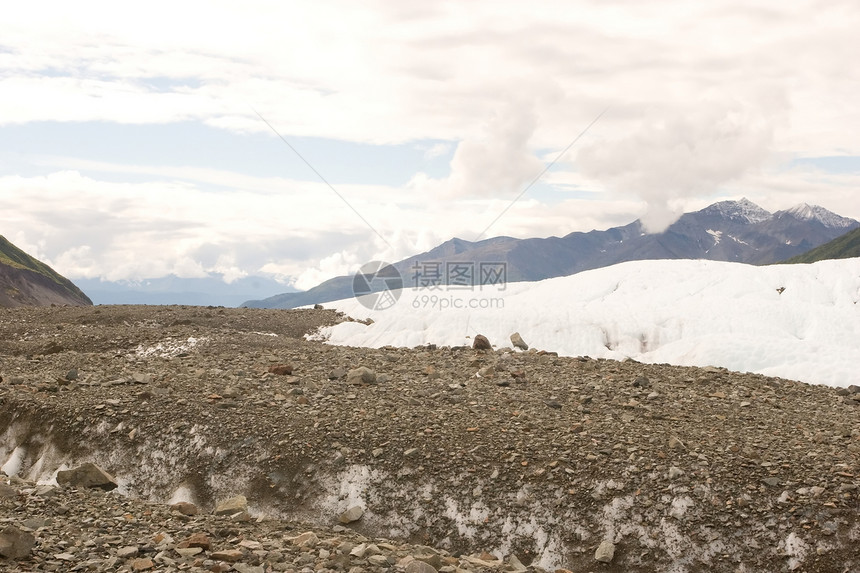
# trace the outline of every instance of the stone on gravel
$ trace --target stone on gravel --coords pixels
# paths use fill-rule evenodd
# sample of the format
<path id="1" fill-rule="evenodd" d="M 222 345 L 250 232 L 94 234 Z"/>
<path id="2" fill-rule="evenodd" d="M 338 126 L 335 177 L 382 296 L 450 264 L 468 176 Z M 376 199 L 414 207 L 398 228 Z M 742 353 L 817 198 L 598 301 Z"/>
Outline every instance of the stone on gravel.
<path id="1" fill-rule="evenodd" d="M 293 366 L 290 364 L 277 364 L 269 367 L 268 372 L 273 374 L 280 375 L 291 375 L 293 372 Z"/>
<path id="2" fill-rule="evenodd" d="M 347 374 L 347 383 L 355 385 L 366 384 L 375 384 L 377 381 L 377 376 L 375 371 L 363 366 L 350 370 Z"/>
<path id="3" fill-rule="evenodd" d="M 170 507 L 171 510 L 176 511 L 182 514 L 187 516 L 191 516 L 198 515 L 200 512 L 199 508 L 193 503 L 183 501 L 172 504 Z"/>
<path id="4" fill-rule="evenodd" d="M 347 375 L 347 370 L 339 367 L 332 370 L 328 375 L 328 380 L 334 380 L 342 378 Z"/>
<path id="5" fill-rule="evenodd" d="M 405 568 L 405 573 L 437 573 L 437 569 L 431 565 L 423 561 L 417 559 L 413 559 Z"/>
<path id="6" fill-rule="evenodd" d="M 125 558 L 134 557 L 138 555 L 139 551 L 139 547 L 135 545 L 126 546 L 121 548 L 117 550 L 117 556 L 121 558 Z"/>
<path id="7" fill-rule="evenodd" d="M 351 523 L 357 521 L 362 517 L 364 513 L 364 509 L 360 506 L 355 505 L 351 507 L 340 515 L 339 518 L 340 523 L 345 524 Z"/>
<path id="8" fill-rule="evenodd" d="M 139 558 L 131 561 L 131 567 L 133 571 L 144 571 L 152 569 L 156 566 L 152 559 L 148 558 Z"/>
<path id="9" fill-rule="evenodd" d="M 514 347 L 523 351 L 527 351 L 529 349 L 529 345 L 526 343 L 518 332 L 514 332 L 510 337 L 511 342 Z"/>
<path id="10" fill-rule="evenodd" d="M 178 549 L 193 548 L 200 548 L 204 550 L 210 550 L 211 542 L 207 535 L 203 533 L 194 533 L 188 538 L 181 542 L 177 546 Z"/>
<path id="11" fill-rule="evenodd" d="M 509 558 L 508 563 L 506 570 L 512 573 L 521 573 L 529 569 L 512 553 Z"/>
<path id="12" fill-rule="evenodd" d="M 211 559 L 234 563 L 242 559 L 243 555 L 242 550 L 232 549 L 226 549 L 224 550 L 215 551 L 210 554 Z"/>
<path id="13" fill-rule="evenodd" d="M 598 547 L 594 555 L 594 559 L 599 562 L 608 563 L 613 560 L 615 551 L 615 545 L 609 541 L 604 540 Z"/>
<path id="14" fill-rule="evenodd" d="M 243 494 L 220 502 L 216 506 L 214 513 L 216 515 L 231 515 L 247 511 L 248 505 L 246 497 Z"/>
<path id="15" fill-rule="evenodd" d="M 76 468 L 69 470 L 62 470 L 57 472 L 56 479 L 58 484 L 64 486 L 98 488 L 107 491 L 114 490 L 117 486 L 116 480 L 96 464 L 88 462 Z"/>
<path id="16" fill-rule="evenodd" d="M 479 334 L 474 337 L 473 344 L 473 349 L 478 350 L 492 350 L 492 346 L 486 336 Z"/>
<path id="17" fill-rule="evenodd" d="M 319 538 L 314 532 L 310 531 L 311 532 L 306 532 L 292 539 L 293 544 L 298 547 L 303 547 L 314 548 L 319 542 Z"/>
<path id="18" fill-rule="evenodd" d="M 0 532 L 0 556 L 12 559 L 22 559 L 28 557 L 35 544 L 35 538 L 31 533 L 23 531 L 12 525 L 9 525 Z"/>

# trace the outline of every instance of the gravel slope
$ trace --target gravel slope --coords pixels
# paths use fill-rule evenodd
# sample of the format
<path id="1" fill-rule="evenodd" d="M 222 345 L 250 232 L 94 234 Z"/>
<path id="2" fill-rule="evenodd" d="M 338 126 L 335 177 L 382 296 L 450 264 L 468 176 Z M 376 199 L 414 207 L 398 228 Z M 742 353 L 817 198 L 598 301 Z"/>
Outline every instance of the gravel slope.
<path id="1" fill-rule="evenodd" d="M 15 493 L 1 498 L 2 521 L 36 537 L 30 556 L 13 564 L 21 570 L 131 570 L 150 559 L 153 570 L 212 570 L 225 564 L 235 570 L 404 569 L 417 555 L 437 569 L 518 569 L 518 562 L 538 568 L 580 571 L 850 571 L 860 569 L 859 394 L 715 368 L 690 368 L 554 356 L 550 353 L 461 348 L 369 349 L 329 346 L 300 338 L 309 331 L 344 319 L 331 311 L 116 306 L 89 308 L 0 309 L 0 462 Z M 58 468 L 72 467 L 94 461 L 115 477 L 120 487 L 111 494 L 64 486 L 42 499 L 34 482 L 50 480 Z M 212 516 L 218 502 L 241 494 L 248 498 L 247 514 Z M 196 555 L 179 555 L 177 545 L 194 533 L 210 535 L 211 546 Z M 312 527 L 326 544 L 301 551 L 291 538 Z M 349 555 L 364 540 L 396 540 L 376 547 L 382 557 Z M 165 503 L 191 501 L 204 513 L 182 518 Z M 363 515 L 344 529 L 337 519 L 349 508 L 362 507 Z M 211 555 L 226 548 L 241 552 L 241 558 L 229 562 Z M 600 546 L 615 549 L 609 563 L 594 560 Z M 88 545 L 102 529 L 111 540 Z M 171 541 L 154 540 L 163 531 Z"/>

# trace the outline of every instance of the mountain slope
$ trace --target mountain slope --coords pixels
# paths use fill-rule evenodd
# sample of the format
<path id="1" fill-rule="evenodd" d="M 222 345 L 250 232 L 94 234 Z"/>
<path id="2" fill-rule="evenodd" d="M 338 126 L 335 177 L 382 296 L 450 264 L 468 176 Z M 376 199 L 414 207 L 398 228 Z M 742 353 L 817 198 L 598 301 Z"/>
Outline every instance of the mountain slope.
<path id="1" fill-rule="evenodd" d="M 452 283 L 444 270 L 471 264 L 475 285 L 485 284 L 481 276 L 481 265 L 501 264 L 505 271 L 505 282 L 537 281 L 636 260 L 701 259 L 762 265 L 781 261 L 833 240 L 847 231 L 860 226 L 860 222 L 842 217 L 820 207 L 802 204 L 787 210 L 770 213 L 745 198 L 738 201 L 721 201 L 696 212 L 684 214 L 662 233 L 647 234 L 639 221 L 602 231 L 577 232 L 561 237 L 520 239 L 501 237 L 475 242 L 453 239 L 427 252 L 393 264 L 400 271 L 405 287 L 426 286 L 434 281 L 433 274 L 442 269 L 442 276 L 436 285 Z M 352 276 L 333 278 L 306 292 L 277 295 L 263 300 L 245 302 L 243 306 L 262 308 L 286 308 L 330 301 L 352 296 Z"/>
<path id="2" fill-rule="evenodd" d="M 801 263 L 812 263 L 822 260 L 851 258 L 860 257 L 860 228 L 857 228 L 829 242 L 804 253 L 781 262 L 786 264 Z"/>
<path id="3" fill-rule="evenodd" d="M 85 306 L 92 305 L 92 301 L 74 284 L 42 262 L 32 257 L 15 246 L 4 237 L 0 235 L 0 307 L 35 306 L 54 304 L 62 304 L 76 306 Z"/>

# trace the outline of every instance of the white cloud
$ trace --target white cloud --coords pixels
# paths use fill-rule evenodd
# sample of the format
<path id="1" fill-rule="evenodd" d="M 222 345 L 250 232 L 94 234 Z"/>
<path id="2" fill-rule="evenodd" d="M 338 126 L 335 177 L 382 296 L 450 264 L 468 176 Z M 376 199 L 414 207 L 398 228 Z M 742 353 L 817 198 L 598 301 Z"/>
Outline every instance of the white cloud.
<path id="1" fill-rule="evenodd" d="M 649 208 L 642 219 L 644 225 L 650 232 L 662 232 L 681 214 L 672 208 L 672 201 L 716 193 L 719 187 L 763 165 L 772 143 L 773 126 L 770 114 L 747 105 L 727 105 L 723 102 L 698 102 L 697 106 L 674 110 L 671 114 L 648 118 L 640 123 L 630 134 L 613 141 L 596 141 L 578 151 L 576 163 L 583 174 L 610 183 L 618 192 L 633 194 L 647 201 Z"/>
<path id="2" fill-rule="evenodd" d="M 447 154 L 451 150 L 451 145 L 447 143 L 436 143 L 430 147 L 425 150 L 424 154 L 424 158 L 428 160 L 436 158 Z"/>
<path id="3" fill-rule="evenodd" d="M 535 102 L 534 146 L 560 148 L 604 106 L 661 105 L 696 102 L 704 92 L 743 100 L 752 89 L 789 89 L 793 126 L 779 140 L 789 148 L 858 148 L 855 140 L 841 127 L 860 114 L 853 98 L 860 72 L 844 62 L 860 45 L 856 32 L 860 11 L 850 2 L 784 4 L 775 0 L 751 6 L 733 1 L 696 5 L 675 1 L 635 4 L 547 1 L 532 3 L 471 2 L 461 6 L 446 4 L 418 11 L 403 9 L 399 2 L 378 1 L 369 7 L 348 2 L 230 3 L 154 2 L 130 15 L 107 2 L 78 2 L 73 9 L 55 3 L 49 11 L 37 3 L 19 6 L 4 17 L 0 123 L 54 119 L 63 121 L 93 119 L 123 122 L 167 122 L 190 117 L 229 129 L 264 130 L 248 106 L 253 105 L 288 133 L 375 142 L 395 142 L 431 138 L 454 141 L 468 137 L 488 118 L 487 112 L 513 100 Z M 606 125 L 617 135 L 630 128 L 622 116 Z M 177 88 L 153 89 L 161 80 L 172 80 Z"/>
<path id="4" fill-rule="evenodd" d="M 848 0 L 744 3 L 736 0 L 702 3 L 662 0 L 647 3 L 576 1 L 429 3 L 420 6 L 389 0 L 358 4 L 346 0 L 232 3 L 155 1 L 136 7 L 86 0 L 74 3 L 23 2 L 4 16 L 0 48 L 0 127 L 37 122 L 81 122 L 79 146 L 62 157 L 28 157 L 20 174 L 0 166 L 1 233 L 71 276 L 140 278 L 172 272 L 186 277 L 219 271 L 229 279 L 264 271 L 295 278 L 305 285 L 372 259 L 397 260 L 455 236 L 472 240 L 509 206 L 487 235 L 546 236 L 623 224 L 645 214 L 654 228 L 667 222 L 672 212 L 743 194 L 772 211 L 802 201 L 815 202 L 847 216 L 860 217 L 856 175 L 780 169 L 779 164 L 801 156 L 860 155 L 860 146 L 851 126 L 860 124 L 860 70 L 850 59 L 860 51 L 860 6 Z M 118 158 L 91 147 L 86 122 L 155 124 L 193 122 L 218 127 L 227 134 L 268 131 L 251 108 L 256 109 L 285 136 L 416 146 L 432 140 L 425 161 L 454 152 L 447 178 L 418 173 L 403 187 L 337 184 L 338 191 L 385 239 L 381 240 L 322 182 L 258 176 L 253 168 L 189 162 L 181 167 L 141 165 L 135 157 Z M 540 181 L 556 190 L 556 200 L 531 191 L 511 206 L 511 200 L 606 106 L 610 109 L 558 166 Z"/>

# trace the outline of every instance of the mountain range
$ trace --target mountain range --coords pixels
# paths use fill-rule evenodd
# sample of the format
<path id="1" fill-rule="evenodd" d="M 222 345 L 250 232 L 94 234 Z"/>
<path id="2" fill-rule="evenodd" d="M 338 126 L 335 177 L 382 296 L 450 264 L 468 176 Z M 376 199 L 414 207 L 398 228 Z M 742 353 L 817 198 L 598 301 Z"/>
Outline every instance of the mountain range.
<path id="1" fill-rule="evenodd" d="M 502 280 L 506 282 L 534 281 L 562 276 L 633 260 L 680 259 L 702 259 L 737 262 L 758 265 L 776 263 L 804 253 L 828 242 L 860 226 L 857 220 L 842 217 L 821 207 L 804 203 L 788 209 L 771 213 L 746 199 L 717 202 L 699 211 L 684 214 L 662 233 L 647 233 L 640 220 L 604 231 L 574 232 L 562 237 L 518 239 L 510 237 L 498 237 L 475 242 L 454 238 L 427 252 L 400 261 L 392 265 L 400 274 L 404 287 L 472 286 Z M 341 276 L 326 281 L 308 291 L 280 294 L 260 300 L 246 301 L 242 306 L 257 308 L 290 308 L 348 298 L 353 295 L 354 276 Z M 377 281 L 374 290 L 382 290 L 386 283 Z"/>
<path id="2" fill-rule="evenodd" d="M 88 306 L 94 303 L 72 282 L 59 274 L 46 264 L 32 257 L 11 243 L 4 237 L 0 235 L 0 307 L 37 306 L 55 304 L 78 306 Z"/>
<path id="3" fill-rule="evenodd" d="M 264 298 L 277 294 L 296 290 L 270 277 L 250 276 L 226 282 L 221 274 L 210 273 L 208 277 L 184 278 L 173 275 L 150 279 L 109 281 L 98 278 L 90 279 L 76 279 L 76 284 L 89 295 L 96 304 L 139 304 L 162 305 L 178 304 L 183 305 L 237 307 L 244 301 L 253 298 Z"/>

